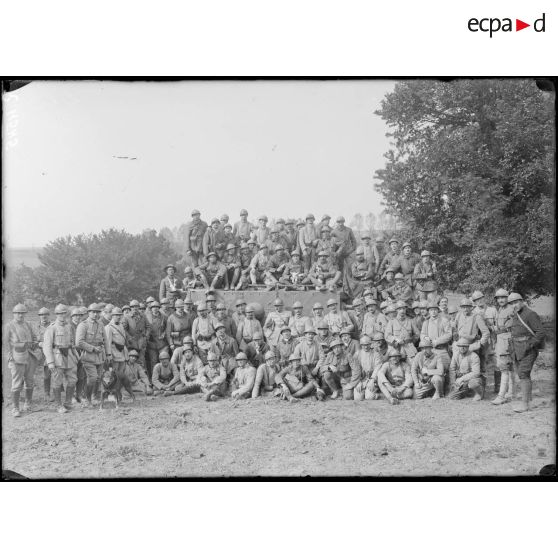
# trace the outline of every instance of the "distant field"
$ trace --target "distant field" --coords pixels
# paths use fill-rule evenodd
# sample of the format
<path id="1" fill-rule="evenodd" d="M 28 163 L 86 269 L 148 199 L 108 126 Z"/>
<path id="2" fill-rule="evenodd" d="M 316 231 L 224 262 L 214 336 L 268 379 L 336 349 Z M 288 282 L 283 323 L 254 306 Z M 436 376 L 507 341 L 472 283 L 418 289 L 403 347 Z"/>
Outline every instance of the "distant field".
<path id="1" fill-rule="evenodd" d="M 42 248 L 6 248 L 5 253 L 6 262 L 9 267 L 18 267 L 19 265 L 24 264 L 30 267 L 39 267 L 40 262 L 38 257 L 42 250 Z"/>

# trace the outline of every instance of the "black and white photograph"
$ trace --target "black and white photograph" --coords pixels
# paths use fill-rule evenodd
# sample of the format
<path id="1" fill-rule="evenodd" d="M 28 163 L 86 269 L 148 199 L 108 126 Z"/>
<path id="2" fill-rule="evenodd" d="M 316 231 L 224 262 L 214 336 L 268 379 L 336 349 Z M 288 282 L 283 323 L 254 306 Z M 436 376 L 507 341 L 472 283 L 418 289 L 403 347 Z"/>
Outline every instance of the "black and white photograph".
<path id="1" fill-rule="evenodd" d="M 2 466 L 4 478 L 51 479 L 183 479 L 261 478 L 524 477 L 555 475 L 556 445 L 555 285 L 556 81 L 540 78 L 428 78 L 385 79 L 195 79 L 151 80 L 85 79 L 5 80 L 2 92 L 3 343 L 2 348 Z"/>

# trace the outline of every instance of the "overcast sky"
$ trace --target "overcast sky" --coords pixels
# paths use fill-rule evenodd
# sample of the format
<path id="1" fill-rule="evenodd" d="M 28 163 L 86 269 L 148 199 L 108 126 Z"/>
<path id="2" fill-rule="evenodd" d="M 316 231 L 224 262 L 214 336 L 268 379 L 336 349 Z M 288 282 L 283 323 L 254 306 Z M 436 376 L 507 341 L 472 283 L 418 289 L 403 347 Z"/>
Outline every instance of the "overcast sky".
<path id="1" fill-rule="evenodd" d="M 234 223 L 242 207 L 248 210 L 251 221 L 264 212 L 270 218 L 281 216 L 303 216 L 310 211 L 319 219 L 323 213 L 350 218 L 356 213 L 381 212 L 381 199 L 373 187 L 373 173 L 384 165 L 383 155 L 389 148 L 384 122 L 374 113 L 385 94 L 393 89 L 394 81 L 360 81 L 119 83 L 107 82 L 35 82 L 4 97 L 4 233 L 8 247 L 41 246 L 61 235 L 96 232 L 115 226 L 136 234 L 146 228 L 174 227 L 189 219 L 192 208 L 200 209 L 204 221 L 227 212 Z"/>

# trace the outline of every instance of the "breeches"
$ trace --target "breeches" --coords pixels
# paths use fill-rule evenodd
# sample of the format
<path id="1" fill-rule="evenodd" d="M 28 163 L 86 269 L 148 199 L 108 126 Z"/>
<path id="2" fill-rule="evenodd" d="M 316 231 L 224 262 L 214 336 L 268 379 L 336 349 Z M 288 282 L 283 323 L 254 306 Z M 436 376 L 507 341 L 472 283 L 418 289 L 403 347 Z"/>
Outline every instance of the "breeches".
<path id="1" fill-rule="evenodd" d="M 461 399 L 465 397 L 469 394 L 470 390 L 474 390 L 484 386 L 484 380 L 481 376 L 470 380 L 466 383 L 462 384 L 460 388 L 456 388 L 454 384 L 448 396 L 451 400 Z"/>
<path id="2" fill-rule="evenodd" d="M 505 373 L 507 372 L 511 372 L 512 368 L 512 359 L 510 355 L 496 355 L 496 369 L 500 371 Z"/>
<path id="3" fill-rule="evenodd" d="M 520 379 L 530 379 L 532 369 L 537 357 L 537 352 L 531 351 L 524 355 L 522 359 L 518 360 L 514 358 L 513 361 L 513 365 Z"/>
<path id="4" fill-rule="evenodd" d="M 62 388 L 63 384 L 63 380 L 66 380 L 67 387 L 72 387 L 76 385 L 77 381 L 77 367 L 67 368 L 62 368 L 56 367 L 52 373 L 52 385 L 54 389 Z"/>
<path id="5" fill-rule="evenodd" d="M 87 362 L 83 362 L 83 369 L 84 369 L 88 384 L 93 384 L 102 378 L 101 377 L 103 370 L 103 364 L 95 364 Z"/>
<path id="6" fill-rule="evenodd" d="M 339 374 L 335 372 L 328 371 L 323 374 L 323 380 L 332 391 L 337 391 L 340 389 L 342 390 L 344 399 L 353 399 L 354 393 L 354 388 L 348 386 L 350 379 L 350 375 L 346 378 Z"/>
<path id="7" fill-rule="evenodd" d="M 227 383 L 226 381 L 218 385 L 206 386 L 201 386 L 201 391 L 205 394 L 210 394 L 219 396 L 224 397 L 227 391 Z"/>
<path id="8" fill-rule="evenodd" d="M 174 388 L 175 394 L 190 394 L 197 393 L 201 391 L 201 385 L 196 381 L 192 381 L 185 384 L 181 382 Z"/>
<path id="9" fill-rule="evenodd" d="M 429 377 L 428 381 L 420 387 L 415 386 L 414 391 L 416 399 L 421 399 L 426 397 L 432 393 L 437 387 L 439 392 L 442 393 L 443 389 L 444 381 L 443 376 L 438 375 L 434 375 Z"/>
<path id="10" fill-rule="evenodd" d="M 25 384 L 25 389 L 32 389 L 34 386 L 34 374 L 36 366 L 36 361 L 31 362 L 31 357 L 27 364 L 20 364 L 10 361 L 8 364 L 12 377 L 11 392 L 20 392 L 23 388 Z"/>
<path id="11" fill-rule="evenodd" d="M 356 385 L 354 389 L 354 400 L 357 401 L 377 399 L 380 392 L 376 380 L 373 376 L 372 378 L 363 380 Z"/>

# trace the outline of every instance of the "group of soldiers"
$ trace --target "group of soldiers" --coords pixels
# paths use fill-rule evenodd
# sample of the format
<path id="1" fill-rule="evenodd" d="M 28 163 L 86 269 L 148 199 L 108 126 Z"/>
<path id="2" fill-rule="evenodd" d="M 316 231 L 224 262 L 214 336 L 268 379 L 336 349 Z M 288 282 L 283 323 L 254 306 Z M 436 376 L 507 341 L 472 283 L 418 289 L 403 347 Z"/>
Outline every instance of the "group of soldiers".
<path id="1" fill-rule="evenodd" d="M 159 299 L 181 295 L 193 288 L 239 290 L 264 288 L 270 290 L 277 287 L 288 290 L 314 290 L 335 292 L 343 286 L 350 297 L 359 296 L 371 282 L 388 299 L 391 290 L 400 290 L 407 287 L 414 289 L 424 298 L 436 291 L 435 279 L 436 266 L 429 251 L 424 250 L 419 254 L 413 252 L 411 244 L 407 242 L 401 246 L 397 238 L 389 239 L 389 250 L 385 250 L 385 239 L 379 238 L 373 243 L 370 234 L 363 232 L 358 243 L 351 228 L 345 225 L 345 219 L 341 216 L 337 218 L 335 227 L 330 226 L 331 217 L 325 214 L 317 224 L 313 213 L 300 220 L 278 218 L 269 228 L 267 215 L 259 216 L 256 226 L 248 221 L 248 212 L 243 209 L 240 213 L 240 220 L 232 226 L 227 215 L 213 218 L 209 225 L 201 219 L 199 210 L 191 211 L 192 220 L 185 225 L 186 255 L 187 265 L 184 270 L 184 278 L 180 281 L 176 276 L 177 267 L 170 265 L 167 270 L 167 276 L 161 284 Z"/>
<path id="2" fill-rule="evenodd" d="M 265 315 L 258 315 L 260 308 L 239 298 L 232 309 L 217 301 L 218 291 L 206 291 L 205 300 L 194 303 L 190 292 L 170 298 L 135 300 L 121 307 L 97 303 L 71 309 L 63 304 L 56 305 L 54 322 L 46 308 L 38 310 L 40 321 L 36 327 L 25 320 L 27 309 L 22 303 L 13 308 L 14 319 L 5 328 L 5 342 L 12 379 L 13 416 L 32 410 L 35 371 L 42 368 L 46 402 L 55 401 L 58 413 L 67 413 L 76 402 L 90 408 L 98 399 L 103 369 L 112 367 L 118 378 L 126 377 L 135 391 L 162 396 L 200 393 L 207 402 L 222 397 L 242 398 L 276 396 L 294 403 L 304 397 L 365 400 L 385 398 L 391 405 L 410 398 L 484 399 L 487 376 L 494 377 L 495 406 L 512 400 L 516 374 L 521 385 L 521 403 L 513 410 L 527 412 L 531 395 L 531 370 L 545 336 L 539 316 L 526 306 L 521 295 L 500 289 L 495 292 L 496 306 L 489 306 L 480 290 L 461 300 L 459 309 L 449 307 L 447 297 L 406 300 L 409 283 L 396 298 L 392 293 L 383 301 L 377 290 L 370 286 L 348 306 L 342 306 L 335 297 L 306 309 L 300 301 L 287 310 L 279 297 L 274 302 L 274 310 Z M 22 410 L 19 403 L 22 390 L 26 394 Z"/>

